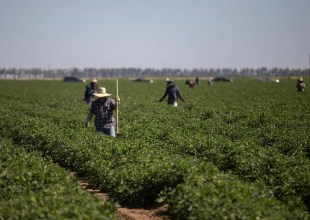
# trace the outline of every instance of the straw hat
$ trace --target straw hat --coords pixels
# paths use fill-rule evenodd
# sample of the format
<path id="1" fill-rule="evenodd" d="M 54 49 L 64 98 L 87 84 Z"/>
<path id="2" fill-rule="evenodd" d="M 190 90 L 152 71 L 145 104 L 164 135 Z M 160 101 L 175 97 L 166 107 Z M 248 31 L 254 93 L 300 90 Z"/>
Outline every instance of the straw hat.
<path id="1" fill-rule="evenodd" d="M 300 82 L 304 82 L 303 78 L 301 76 L 301 79 L 300 77 L 298 81 Z"/>
<path id="2" fill-rule="evenodd" d="M 104 97 L 111 96 L 111 94 L 106 93 L 106 89 L 104 87 L 100 87 L 98 92 L 93 94 L 95 95 L 93 96 L 100 97 Z"/>
<path id="3" fill-rule="evenodd" d="M 96 82 L 98 81 L 94 78 L 92 78 L 91 82 Z"/>

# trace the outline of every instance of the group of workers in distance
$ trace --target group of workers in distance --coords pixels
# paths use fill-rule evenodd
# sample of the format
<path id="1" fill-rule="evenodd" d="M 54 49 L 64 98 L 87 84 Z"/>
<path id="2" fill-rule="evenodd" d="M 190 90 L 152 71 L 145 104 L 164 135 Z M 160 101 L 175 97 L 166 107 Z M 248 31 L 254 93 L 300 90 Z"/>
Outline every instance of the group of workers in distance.
<path id="1" fill-rule="evenodd" d="M 116 123 L 115 117 L 113 115 L 113 111 L 117 109 L 120 103 L 120 99 L 117 95 L 115 99 L 109 98 L 112 94 L 108 94 L 105 87 L 99 87 L 95 78 L 93 78 L 90 83 L 86 85 L 85 90 L 83 102 L 90 105 L 90 110 L 87 116 L 85 123 L 85 127 L 89 127 L 89 123 L 92 119 L 94 115 L 95 117 L 94 123 L 97 131 L 113 137 L 116 137 L 115 127 Z M 177 107 L 177 102 L 179 98 L 184 102 L 185 102 L 182 97 L 179 89 L 173 81 L 167 78 L 166 80 L 167 86 L 164 94 L 159 102 L 163 101 L 168 95 L 168 105 L 171 105 Z"/>
<path id="2" fill-rule="evenodd" d="M 120 99 L 117 95 L 115 99 L 109 98 L 112 94 L 107 93 L 106 88 L 98 86 L 97 81 L 94 77 L 90 83 L 86 85 L 85 90 L 84 98 L 84 102 L 90 105 L 90 110 L 86 118 L 85 127 L 88 127 L 90 122 L 95 114 L 95 118 L 94 122 L 97 132 L 101 132 L 112 137 L 116 137 L 115 127 L 116 123 L 115 117 L 113 115 L 113 111 L 117 109 L 120 103 Z M 160 103 L 168 96 L 167 104 L 176 107 L 178 106 L 178 101 L 179 99 L 184 102 L 186 101 L 182 98 L 180 90 L 173 80 L 166 78 L 166 82 L 167 84 L 165 92 L 159 101 Z M 298 92 L 303 92 L 305 89 L 305 83 L 303 78 L 298 78 L 296 87 Z"/>

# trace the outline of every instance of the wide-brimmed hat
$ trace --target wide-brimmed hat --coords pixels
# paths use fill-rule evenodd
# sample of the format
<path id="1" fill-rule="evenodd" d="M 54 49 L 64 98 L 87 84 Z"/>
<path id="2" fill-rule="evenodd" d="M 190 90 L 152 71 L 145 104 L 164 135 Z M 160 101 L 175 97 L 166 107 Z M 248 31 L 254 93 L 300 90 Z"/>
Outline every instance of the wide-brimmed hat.
<path id="1" fill-rule="evenodd" d="M 94 93 L 94 96 L 99 97 L 104 97 L 111 96 L 111 94 L 106 93 L 106 89 L 104 87 L 100 87 L 98 92 Z"/>
<path id="2" fill-rule="evenodd" d="M 98 81 L 94 78 L 92 78 L 91 82 L 96 82 Z"/>
<path id="3" fill-rule="evenodd" d="M 300 82 L 304 82 L 303 78 L 301 76 L 301 79 L 300 77 L 298 81 Z"/>

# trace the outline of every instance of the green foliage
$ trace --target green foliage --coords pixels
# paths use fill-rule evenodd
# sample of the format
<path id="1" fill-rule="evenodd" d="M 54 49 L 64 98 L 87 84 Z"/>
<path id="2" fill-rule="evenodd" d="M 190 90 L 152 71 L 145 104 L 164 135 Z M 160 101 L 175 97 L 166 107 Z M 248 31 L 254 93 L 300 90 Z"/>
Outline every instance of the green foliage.
<path id="1" fill-rule="evenodd" d="M 51 161 L 43 160 L 37 153 L 27 153 L 23 149 L 13 146 L 9 141 L 2 139 L 0 145 L 0 219 L 116 219 L 115 212 L 115 206 L 110 203 L 103 203 L 80 188 L 74 179 L 68 175 L 65 171 L 49 162 Z"/>
<path id="2" fill-rule="evenodd" d="M 213 166 L 209 164 L 206 164 L 199 169 L 189 175 L 184 184 L 180 184 L 173 190 L 166 195 L 168 198 L 166 199 L 171 207 L 170 212 L 172 219 L 273 219 L 303 219 L 307 218 L 307 214 L 297 209 L 291 210 L 286 207 L 273 197 L 272 192 L 267 189 L 264 185 L 258 182 L 249 184 L 230 175 L 226 175 L 215 170 Z"/>
<path id="3" fill-rule="evenodd" d="M 84 84 L 65 84 L 55 81 L 0 81 L 0 132 L 2 137 L 10 138 L 16 146 L 20 146 L 30 151 L 39 151 L 61 165 L 71 168 L 88 179 L 93 184 L 108 192 L 112 200 L 131 206 L 139 206 L 153 203 L 160 198 L 162 202 L 170 202 L 170 212 L 175 218 L 202 219 L 209 219 L 208 214 L 216 218 L 242 219 L 246 218 L 287 219 L 309 219 L 310 195 L 309 127 L 310 117 L 309 106 L 309 92 L 295 93 L 295 81 L 283 80 L 278 84 L 260 82 L 248 79 L 238 79 L 231 83 L 217 83 L 208 87 L 205 81 L 193 90 L 186 87 L 183 81 L 177 81 L 186 102 L 174 108 L 158 101 L 165 89 L 165 81 L 156 81 L 152 84 L 134 83 L 122 78 L 119 82 L 121 104 L 119 116 L 121 137 L 114 139 L 95 132 L 92 124 L 88 130 L 83 127 L 89 107 L 82 102 Z M 111 80 L 100 81 L 114 96 L 115 82 Z"/>

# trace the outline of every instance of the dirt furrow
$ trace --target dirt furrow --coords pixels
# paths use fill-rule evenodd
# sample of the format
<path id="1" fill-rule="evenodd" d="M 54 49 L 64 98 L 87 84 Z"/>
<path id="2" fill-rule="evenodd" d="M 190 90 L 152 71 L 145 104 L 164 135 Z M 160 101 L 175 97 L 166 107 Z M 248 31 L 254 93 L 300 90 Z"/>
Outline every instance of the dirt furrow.
<path id="1" fill-rule="evenodd" d="M 158 207 L 142 208 L 135 208 L 119 207 L 117 210 L 117 215 L 120 220 L 167 220 L 169 219 L 167 215 L 167 205 L 163 205 Z M 107 193 L 103 193 L 98 189 L 91 186 L 90 185 L 86 179 L 82 178 L 76 176 L 76 172 L 70 172 L 70 175 L 75 176 L 77 177 L 78 181 L 79 185 L 83 188 L 88 192 L 98 197 L 104 202 L 109 200 L 109 197 Z"/>

